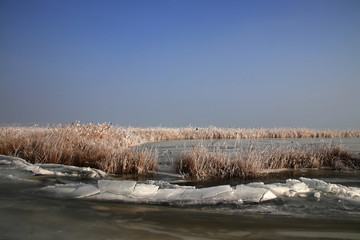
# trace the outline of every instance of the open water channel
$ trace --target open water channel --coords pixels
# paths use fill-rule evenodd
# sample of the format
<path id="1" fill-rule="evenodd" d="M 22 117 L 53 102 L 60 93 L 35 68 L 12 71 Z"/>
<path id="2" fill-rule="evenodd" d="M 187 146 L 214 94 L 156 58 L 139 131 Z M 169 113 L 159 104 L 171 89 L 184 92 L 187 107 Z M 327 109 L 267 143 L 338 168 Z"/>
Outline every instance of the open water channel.
<path id="1" fill-rule="evenodd" d="M 181 151 L 199 143 L 194 141 L 145 144 L 145 147 L 156 147 L 159 152 L 160 173 L 150 178 L 144 179 L 124 177 L 107 176 L 100 172 L 92 169 L 68 168 L 60 166 L 30 165 L 20 159 L 0 155 L 0 239 L 360 239 L 360 174 L 356 172 L 341 172 L 325 170 L 299 170 L 278 174 L 271 177 L 244 182 L 240 179 L 224 182 L 215 181 L 204 183 L 184 182 L 176 174 L 171 164 Z M 272 144 L 319 144 L 322 140 L 258 140 L 255 144 L 263 145 Z M 339 141 L 356 156 L 360 153 L 360 139 L 325 140 L 326 141 Z M 201 143 L 210 145 L 219 144 L 230 151 L 235 144 L 248 144 L 249 140 L 239 141 L 206 141 Z"/>

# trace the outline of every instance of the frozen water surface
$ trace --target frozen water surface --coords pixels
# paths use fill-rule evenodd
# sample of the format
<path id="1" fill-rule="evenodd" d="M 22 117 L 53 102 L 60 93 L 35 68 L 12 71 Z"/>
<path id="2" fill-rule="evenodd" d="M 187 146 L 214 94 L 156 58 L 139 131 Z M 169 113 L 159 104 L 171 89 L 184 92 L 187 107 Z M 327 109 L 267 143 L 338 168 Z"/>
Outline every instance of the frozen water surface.
<path id="1" fill-rule="evenodd" d="M 265 179 L 257 181 L 202 184 L 179 183 L 176 176 L 156 177 L 152 179 L 134 180 L 115 178 L 95 169 L 74 167 L 50 164 L 31 164 L 19 158 L 0 156 L 0 232 L 0 239 L 68 239 L 72 238 L 91 239 L 257 239 L 311 239 L 315 238 L 330 239 L 360 239 L 360 179 L 358 173 L 328 172 L 306 170 L 272 179 Z M 168 154 L 163 163 L 172 162 L 176 152 L 173 147 L 174 155 Z M 162 169 L 173 173 L 170 167 Z"/>

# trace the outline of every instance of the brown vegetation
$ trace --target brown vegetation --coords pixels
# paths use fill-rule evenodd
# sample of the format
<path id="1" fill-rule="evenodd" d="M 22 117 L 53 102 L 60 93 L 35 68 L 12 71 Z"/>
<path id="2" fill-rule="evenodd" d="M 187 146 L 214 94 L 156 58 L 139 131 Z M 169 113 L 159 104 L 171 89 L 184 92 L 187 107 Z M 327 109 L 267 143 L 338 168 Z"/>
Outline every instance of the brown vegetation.
<path id="1" fill-rule="evenodd" d="M 28 128 L 2 128 L 0 132 L 0 154 L 17 156 L 23 158 L 32 163 L 53 163 L 78 166 L 83 167 L 92 167 L 101 169 L 109 173 L 120 174 L 144 174 L 157 169 L 157 158 L 155 150 L 139 149 L 133 147 L 144 141 L 135 136 L 128 133 L 127 129 L 115 128 L 107 124 L 95 125 L 91 124 L 87 125 L 82 125 L 75 123 L 71 125 L 59 126 L 48 128 L 40 128 L 36 127 Z"/>
<path id="2" fill-rule="evenodd" d="M 124 174 L 146 174 L 157 169 L 157 155 L 156 150 L 149 150 L 135 147 L 147 142 L 176 140 L 205 139 L 248 139 L 271 138 L 328 138 L 351 137 L 360 137 L 360 130 L 339 131 L 333 130 L 315 130 L 290 128 L 264 129 L 218 128 L 214 127 L 204 128 L 153 128 L 115 127 L 107 123 L 95 125 L 91 124 L 81 124 L 77 122 L 68 125 L 61 125 L 45 128 L 36 126 L 32 127 L 4 127 L 0 129 L 0 154 L 17 156 L 23 158 L 32 163 L 52 163 L 99 168 L 109 173 Z M 218 167 L 220 177 L 228 176 L 247 175 L 241 171 L 255 165 L 248 166 L 253 158 L 241 162 L 236 165 L 221 153 L 210 153 L 200 147 L 192 158 L 204 159 L 203 168 L 210 168 L 216 162 L 228 162 L 232 167 Z M 187 167 L 189 171 L 188 175 L 203 177 L 202 170 L 190 170 L 190 161 L 185 158 L 190 158 L 189 154 L 185 154 L 182 163 L 189 162 L 188 164 L 183 164 L 182 172 L 186 172 Z M 232 169 L 229 173 L 225 173 L 227 168 Z M 250 153 L 251 156 L 260 153 Z"/>
<path id="3" fill-rule="evenodd" d="M 134 128 L 131 127 L 127 128 L 120 128 L 127 131 L 131 136 L 136 136 L 146 142 L 176 140 L 202 140 L 225 139 L 254 139 L 275 138 L 279 139 L 292 138 L 360 138 L 360 130 L 345 130 L 341 131 L 337 130 L 329 129 L 316 130 L 304 128 L 273 128 L 269 129 L 259 128 L 215 128 L 217 127 L 199 128 L 190 127 L 182 128 Z"/>
<path id="4" fill-rule="evenodd" d="M 271 170 L 280 169 L 317 168 L 321 168 L 326 167 L 339 170 L 354 170 L 359 169 L 359 159 L 353 159 L 349 152 L 340 145 L 324 144 L 320 147 L 313 148 L 311 147 L 302 148 L 298 147 L 285 147 L 281 148 L 269 147 L 261 148 L 250 145 L 242 148 L 237 148 L 233 151 L 229 152 L 218 147 L 212 150 L 199 144 L 192 149 L 183 153 L 177 161 L 178 170 L 188 178 L 199 180 L 215 178 L 232 178 L 236 177 L 243 178 L 249 178 L 258 177 L 267 173 Z"/>

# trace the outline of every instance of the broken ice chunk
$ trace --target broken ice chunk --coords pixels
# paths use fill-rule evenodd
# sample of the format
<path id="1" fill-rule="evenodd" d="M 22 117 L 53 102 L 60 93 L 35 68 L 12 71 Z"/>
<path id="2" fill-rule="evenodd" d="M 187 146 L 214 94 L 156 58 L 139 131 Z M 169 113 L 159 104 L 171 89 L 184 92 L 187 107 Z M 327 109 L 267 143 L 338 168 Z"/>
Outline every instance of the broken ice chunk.
<path id="1" fill-rule="evenodd" d="M 157 192 L 159 188 L 158 186 L 151 184 L 136 184 L 135 188 L 133 190 L 130 194 L 129 196 L 135 198 L 143 198 L 150 197 L 157 193 Z"/>
<path id="2" fill-rule="evenodd" d="M 295 183 L 295 184 L 291 186 L 290 190 L 298 193 L 305 193 L 310 191 L 310 190 L 306 184 L 302 182 L 298 182 L 300 183 Z"/>
<path id="3" fill-rule="evenodd" d="M 123 180 L 125 181 L 109 180 L 98 180 L 98 186 L 101 192 L 107 192 L 115 194 L 119 194 L 128 195 L 132 192 L 136 184 L 136 181 L 129 181 Z"/>
<path id="4" fill-rule="evenodd" d="M 268 189 L 255 187 L 250 187 L 246 185 L 237 185 L 235 190 L 234 193 L 234 197 L 240 199 L 245 202 L 256 202 L 258 203 L 262 201 L 270 200 L 276 198 L 276 195 L 275 195 L 270 191 Z"/>

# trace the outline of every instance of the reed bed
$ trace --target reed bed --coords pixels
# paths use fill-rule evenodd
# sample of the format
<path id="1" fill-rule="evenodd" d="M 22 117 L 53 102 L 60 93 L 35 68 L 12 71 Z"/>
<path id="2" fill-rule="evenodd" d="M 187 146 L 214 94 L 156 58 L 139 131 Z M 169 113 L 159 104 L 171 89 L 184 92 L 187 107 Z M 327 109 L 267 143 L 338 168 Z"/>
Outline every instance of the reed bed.
<path id="1" fill-rule="evenodd" d="M 209 127 L 205 128 L 191 127 L 192 126 L 184 128 L 125 128 L 131 135 L 137 136 L 146 141 L 157 141 L 180 140 L 204 140 L 227 139 L 256 139 L 275 138 L 279 139 L 294 138 L 360 138 L 360 130 L 344 130 L 322 129 L 292 128 L 273 128 L 269 129 L 261 128 L 225 128 Z"/>
<path id="2" fill-rule="evenodd" d="M 32 163 L 51 163 L 98 168 L 108 173 L 119 174 L 138 174 L 143 175 L 149 172 L 157 169 L 157 155 L 156 150 L 141 149 L 133 147 L 145 141 L 130 133 L 127 129 L 115 128 L 108 124 L 101 124 L 96 126 L 92 124 L 86 125 L 81 125 L 77 123 L 69 125 L 46 128 L 33 127 L 29 128 L 2 128 L 0 132 L 0 154 L 11 155 L 20 157 Z"/>
<path id="3" fill-rule="evenodd" d="M 269 146 L 262 148 L 251 145 L 244 147 L 239 147 L 230 152 L 226 150 L 222 149 L 218 146 L 213 150 L 198 143 L 195 147 L 187 151 L 183 152 L 176 162 L 179 173 L 183 174 L 186 178 L 198 180 L 234 178 L 255 178 L 267 174 L 270 170 L 287 169 L 312 168 L 329 168 L 339 170 L 358 170 L 360 166 L 360 159 L 354 159 L 351 155 L 342 145 L 326 144 L 316 147 L 280 147 Z"/>
<path id="4" fill-rule="evenodd" d="M 53 163 L 98 168 L 109 173 L 120 174 L 139 174 L 144 175 L 157 169 L 157 154 L 156 149 L 148 150 L 137 146 L 147 142 L 176 140 L 207 139 L 249 139 L 272 138 L 331 138 L 360 137 L 360 130 L 339 131 L 335 130 L 317 130 L 289 128 L 264 129 L 258 128 L 251 129 L 233 128 L 218 128 L 214 127 L 202 128 L 189 127 L 183 128 L 151 128 L 117 127 L 107 123 L 99 124 L 80 124 L 79 121 L 68 125 L 60 125 L 49 127 L 4 127 L 0 129 L 0 154 L 16 156 L 23 158 L 32 163 Z"/>

